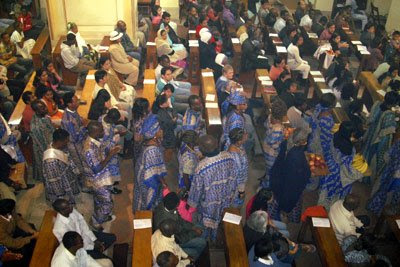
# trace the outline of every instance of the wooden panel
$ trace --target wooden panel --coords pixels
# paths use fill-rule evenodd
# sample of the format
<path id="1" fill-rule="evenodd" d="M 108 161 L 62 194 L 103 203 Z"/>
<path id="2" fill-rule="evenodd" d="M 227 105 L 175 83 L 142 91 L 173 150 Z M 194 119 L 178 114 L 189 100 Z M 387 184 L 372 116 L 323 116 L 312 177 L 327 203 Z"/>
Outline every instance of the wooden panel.
<path id="1" fill-rule="evenodd" d="M 43 50 L 47 47 L 50 55 L 51 49 L 49 31 L 47 28 L 44 28 L 38 37 L 34 46 L 31 51 L 32 58 L 33 60 L 33 64 L 35 69 L 38 69 L 42 67 L 41 57 L 40 55 Z"/>
<path id="2" fill-rule="evenodd" d="M 54 210 L 47 210 L 44 215 L 39 235 L 37 239 L 36 243 L 30 263 L 29 267 L 45 267 L 50 266 L 52 257 L 54 252 L 58 245 L 58 241 L 52 232 L 55 218 L 57 214 Z"/>
<path id="3" fill-rule="evenodd" d="M 96 84 L 94 78 L 92 79 L 86 79 L 85 84 L 82 90 L 82 93 L 80 99 L 82 101 L 86 101 L 86 105 L 80 105 L 77 110 L 79 115 L 83 118 L 87 118 L 91 105 L 93 98 L 93 91 Z M 89 70 L 88 75 L 93 75 L 97 71 L 95 70 Z"/>
<path id="4" fill-rule="evenodd" d="M 152 228 L 148 228 L 144 229 L 133 230 L 133 234 L 132 267 L 139 267 L 137 266 L 146 267 L 151 267 L 152 265 L 151 239 L 152 233 Z M 137 219 L 152 219 L 152 211 L 136 211 L 134 218 Z"/>
<path id="5" fill-rule="evenodd" d="M 257 94 L 257 91 L 259 91 L 259 88 L 262 88 L 262 85 L 259 79 L 259 77 L 264 76 L 269 76 L 268 70 L 266 69 L 256 69 L 255 75 L 255 79 L 252 94 L 252 98 L 255 98 Z"/>
<path id="6" fill-rule="evenodd" d="M 399 226 L 396 222 L 396 220 L 400 220 L 400 215 L 390 215 L 385 217 L 391 230 L 394 235 L 399 243 L 400 243 L 400 230 Z"/>
<path id="7" fill-rule="evenodd" d="M 246 247 L 243 233 L 243 229 L 241 225 L 237 225 L 227 222 L 223 222 L 224 237 L 225 243 L 225 252 L 227 264 L 228 267 L 244 267 L 248 266 L 248 259 Z M 240 215 L 239 209 L 233 208 L 226 208 L 225 211 L 233 214 Z"/>
<path id="8" fill-rule="evenodd" d="M 374 102 L 378 101 L 383 101 L 384 97 L 376 91 L 383 89 L 375 77 L 372 72 L 370 72 L 362 71 L 359 76 L 360 86 L 360 90 L 364 90 L 362 96 L 360 92 L 357 97 L 361 97 L 363 102 L 366 106 L 368 110 L 370 110 Z"/>
<path id="9" fill-rule="evenodd" d="M 152 45 L 148 44 L 146 46 L 146 68 L 148 68 L 152 67 L 153 69 L 156 68 L 157 64 L 157 55 L 156 46 L 151 44 Z"/>
<path id="10" fill-rule="evenodd" d="M 150 108 L 155 100 L 156 90 L 155 69 L 146 69 L 144 75 L 144 80 L 154 80 L 154 84 L 144 84 L 143 87 L 142 97 L 145 98 L 149 101 L 150 106 Z"/>

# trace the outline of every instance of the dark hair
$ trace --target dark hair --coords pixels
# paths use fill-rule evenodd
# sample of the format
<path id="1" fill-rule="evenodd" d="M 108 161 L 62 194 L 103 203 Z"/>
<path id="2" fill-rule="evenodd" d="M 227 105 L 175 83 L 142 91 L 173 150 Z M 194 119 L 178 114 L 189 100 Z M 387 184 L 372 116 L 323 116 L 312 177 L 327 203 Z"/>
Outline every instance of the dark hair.
<path id="1" fill-rule="evenodd" d="M 264 3 L 269 3 L 269 1 L 267 0 L 262 0 L 260 1 L 261 3 L 262 6 Z"/>
<path id="2" fill-rule="evenodd" d="M 171 219 L 164 219 L 160 224 L 160 230 L 162 234 L 170 237 L 171 236 L 176 233 L 175 229 L 176 230 L 177 223 L 175 220 Z"/>
<path id="3" fill-rule="evenodd" d="M 89 135 L 90 135 L 96 131 L 98 129 L 102 127 L 102 123 L 97 120 L 92 120 L 88 123 L 87 127 Z"/>
<path id="4" fill-rule="evenodd" d="M 391 80 L 388 85 L 389 85 L 390 88 L 394 91 L 399 91 L 400 87 L 400 81 L 398 80 Z"/>
<path id="5" fill-rule="evenodd" d="M 282 63 L 283 59 L 284 60 L 286 59 L 280 56 L 276 56 L 275 58 L 274 56 L 274 63 L 273 63 L 276 68 L 277 66 L 277 65 Z"/>
<path id="6" fill-rule="evenodd" d="M 294 97 L 294 106 L 297 108 L 302 106 L 307 101 L 306 96 L 302 93 L 296 93 Z"/>
<path id="7" fill-rule="evenodd" d="M 76 38 L 75 34 L 71 33 L 69 33 L 68 35 L 67 33 L 66 39 L 68 42 L 76 40 Z"/>
<path id="8" fill-rule="evenodd" d="M 341 90 L 341 98 L 344 100 L 350 100 L 351 96 L 352 98 L 354 94 L 356 90 L 356 89 L 355 85 L 351 82 L 345 83 Z"/>
<path id="9" fill-rule="evenodd" d="M 171 17 L 170 13 L 169 13 L 165 11 L 164 11 L 162 15 L 162 19 L 164 19 L 168 17 Z"/>
<path id="10" fill-rule="evenodd" d="M 397 70 L 397 71 L 399 70 L 397 66 L 390 66 L 388 71 L 382 74 L 378 77 L 378 82 L 381 83 L 382 83 L 385 78 L 391 76 L 394 71 Z"/>
<path id="11" fill-rule="evenodd" d="M 136 98 L 132 108 L 133 119 L 137 121 L 143 117 L 148 114 L 149 105 L 149 101 L 145 98 L 141 97 L 140 98 Z"/>
<path id="12" fill-rule="evenodd" d="M 198 138 L 199 137 L 196 131 L 192 130 L 187 130 L 183 132 L 181 139 L 181 143 L 184 143 L 188 145 L 195 145 Z"/>
<path id="13" fill-rule="evenodd" d="M 172 255 L 176 255 L 169 251 L 164 251 L 159 254 L 158 255 L 156 259 L 157 265 L 160 267 L 170 267 L 171 265 L 170 259 Z"/>
<path id="14" fill-rule="evenodd" d="M 43 86 L 43 87 L 40 88 L 40 90 L 36 90 L 35 93 L 37 93 L 37 98 L 42 99 L 45 95 L 46 93 L 50 91 L 53 95 L 53 100 L 54 98 L 55 93 L 52 88 Z"/>
<path id="15" fill-rule="evenodd" d="M 99 70 L 101 70 L 101 68 L 105 63 L 107 60 L 110 60 L 110 58 L 105 56 L 101 56 L 98 63 L 99 64 L 98 67 L 99 65 Z"/>
<path id="16" fill-rule="evenodd" d="M 339 149 L 343 154 L 347 155 L 351 155 L 352 153 L 353 148 L 353 144 L 351 141 L 351 136 L 355 133 L 356 129 L 352 121 L 345 121 L 340 124 L 339 131 L 334 134 L 333 141 L 334 147 Z"/>
<path id="17" fill-rule="evenodd" d="M 188 103 L 191 108 L 196 100 L 200 100 L 200 97 L 197 95 L 190 95 L 188 99 Z"/>
<path id="18" fill-rule="evenodd" d="M 349 114 L 352 114 L 361 112 L 363 108 L 363 104 L 362 100 L 357 99 L 355 100 L 354 100 L 350 103 L 348 108 L 349 112 Z"/>
<path id="19" fill-rule="evenodd" d="M 157 96 L 152 106 L 152 112 L 153 114 L 157 114 L 160 109 L 161 109 L 160 106 L 161 105 L 167 102 L 168 100 L 167 96 L 165 94 L 161 94 Z"/>
<path id="20" fill-rule="evenodd" d="M 285 103 L 285 102 L 278 98 L 277 98 L 272 102 L 271 109 L 271 115 L 274 119 L 281 120 L 287 113 L 287 106 Z"/>
<path id="21" fill-rule="evenodd" d="M 327 108 L 333 108 L 335 106 L 336 102 L 336 98 L 334 94 L 332 93 L 326 93 L 322 95 L 319 102 L 320 103 L 322 107 Z"/>
<path id="22" fill-rule="evenodd" d="M 105 79 L 104 78 L 107 74 L 108 73 L 104 70 L 97 70 L 94 75 L 95 77 L 95 79 L 96 83 L 100 82 L 101 79 Z"/>
<path id="23" fill-rule="evenodd" d="M 80 234 L 74 231 L 69 231 L 65 233 L 62 239 L 62 242 L 65 248 L 68 249 L 69 249 L 77 245 L 77 240 L 80 235 Z"/>
<path id="24" fill-rule="evenodd" d="M 273 195 L 271 189 L 267 188 L 263 188 L 255 195 L 254 200 L 251 209 L 250 214 L 258 210 L 268 211 L 268 203 L 271 199 Z"/>
<path id="25" fill-rule="evenodd" d="M 154 5 L 152 9 L 152 12 L 153 16 L 157 16 L 157 12 L 160 7 L 159 5 Z"/>
<path id="26" fill-rule="evenodd" d="M 172 73 L 173 69 L 170 67 L 163 67 L 161 70 L 161 75 L 165 75 L 168 70 L 170 70 Z"/>
<path id="27" fill-rule="evenodd" d="M 286 256 L 289 252 L 289 246 L 288 242 L 284 237 L 280 236 L 274 235 L 272 241 L 274 254 L 276 255 L 278 259 L 282 259 L 286 257 Z"/>
<path id="28" fill-rule="evenodd" d="M 25 104 L 28 104 L 31 98 L 32 95 L 33 97 L 33 92 L 31 91 L 25 91 L 22 95 L 22 99 Z"/>
<path id="29" fill-rule="evenodd" d="M 69 135 L 68 131 L 67 131 L 63 129 L 59 128 L 54 131 L 52 137 L 53 135 L 53 142 L 59 141 L 63 141 L 69 138 L 70 135 Z"/>
<path id="30" fill-rule="evenodd" d="M 113 108 L 111 109 L 107 112 L 106 117 L 113 123 L 119 122 L 118 121 L 121 117 L 121 115 L 117 108 Z"/>
<path id="31" fill-rule="evenodd" d="M 101 89 L 97 94 L 96 98 L 93 101 L 90 108 L 88 115 L 88 119 L 93 120 L 98 120 L 100 116 L 106 112 L 106 110 L 105 103 L 110 100 L 111 97 L 107 90 L 103 89 Z"/>
<path id="32" fill-rule="evenodd" d="M 43 67 L 47 70 L 47 67 L 51 64 L 53 64 L 53 62 L 47 59 L 45 59 L 43 63 Z"/>
<path id="33" fill-rule="evenodd" d="M 169 61 L 169 57 L 166 55 L 161 55 L 158 59 L 158 61 L 159 63 L 163 61 L 164 59 L 168 59 Z"/>
<path id="34" fill-rule="evenodd" d="M 370 29 L 371 27 L 375 27 L 375 24 L 372 22 L 368 22 L 365 26 L 363 30 L 366 31 Z"/>
<path id="35" fill-rule="evenodd" d="M 302 34 L 299 34 L 299 33 L 295 35 L 292 41 L 292 45 L 293 44 L 297 46 L 297 42 L 298 42 L 300 38 L 304 38 L 300 35 Z"/>
<path id="36" fill-rule="evenodd" d="M 328 20 L 326 16 L 322 16 L 319 20 L 319 23 L 323 25 L 327 25 L 325 24 L 329 21 Z"/>
<path id="37" fill-rule="evenodd" d="M 286 70 L 282 71 L 280 75 L 279 74 L 279 79 L 282 79 L 286 76 L 290 74 L 288 71 L 289 70 L 284 69 Z"/>
<path id="38" fill-rule="evenodd" d="M 43 72 L 47 72 L 47 69 L 43 68 L 40 68 L 36 70 L 36 73 L 34 78 L 33 85 L 36 89 L 37 88 L 41 85 L 42 85 L 40 81 L 40 78 L 43 73 Z M 36 93 L 35 91 L 35 95 L 37 95 Z"/>
<path id="39" fill-rule="evenodd" d="M 6 31 L 2 33 L 1 33 L 0 37 L 2 38 L 7 35 L 9 35 Z"/>
<path id="40" fill-rule="evenodd" d="M 265 257 L 269 255 L 274 251 L 274 247 L 272 241 L 268 238 L 262 238 L 256 242 L 254 246 L 254 257 L 253 261 L 255 261 L 259 258 L 261 258 Z"/>
<path id="41" fill-rule="evenodd" d="M 290 13 L 286 10 L 284 9 L 280 11 L 280 17 L 284 17 L 286 15 Z"/>
<path id="42" fill-rule="evenodd" d="M 63 96 L 63 100 L 65 105 L 72 103 L 73 99 L 73 98 L 75 95 L 75 93 L 73 92 L 66 92 Z"/>
<path id="43" fill-rule="evenodd" d="M 399 97 L 398 93 L 394 91 L 390 91 L 385 94 L 383 103 L 380 106 L 381 110 L 384 111 L 389 110 L 391 107 L 396 105 L 399 101 Z"/>
<path id="44" fill-rule="evenodd" d="M 173 85 L 168 83 L 169 84 L 165 84 L 164 88 L 163 86 L 163 91 L 170 90 L 173 94 L 175 90 L 175 89 Z"/>
<path id="45" fill-rule="evenodd" d="M 326 26 L 327 29 L 336 24 L 332 21 L 329 21 Z"/>
<path id="46" fill-rule="evenodd" d="M 336 32 L 332 33 L 330 40 L 331 45 L 333 41 L 334 42 L 335 42 L 334 39 L 338 37 L 339 37 L 341 36 L 337 33 Z"/>
<path id="47" fill-rule="evenodd" d="M 178 205 L 180 200 L 178 196 L 175 192 L 169 192 L 163 199 L 163 203 L 166 209 L 171 210 L 176 209 Z"/>
<path id="48" fill-rule="evenodd" d="M 243 139 L 243 138 L 245 134 L 245 130 L 242 128 L 233 128 L 229 133 L 229 138 L 231 142 L 231 144 L 235 144 Z"/>
<path id="49" fill-rule="evenodd" d="M 12 213 L 13 209 L 14 210 L 16 202 L 12 199 L 1 199 L 0 202 L 0 215 L 4 216 L 8 214 Z"/>

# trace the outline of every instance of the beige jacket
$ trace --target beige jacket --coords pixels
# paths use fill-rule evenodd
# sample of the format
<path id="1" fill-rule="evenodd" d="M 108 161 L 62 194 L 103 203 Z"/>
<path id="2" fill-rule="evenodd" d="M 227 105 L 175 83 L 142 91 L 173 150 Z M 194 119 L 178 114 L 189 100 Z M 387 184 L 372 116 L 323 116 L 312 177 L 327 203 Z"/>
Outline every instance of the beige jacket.
<path id="1" fill-rule="evenodd" d="M 109 48 L 109 52 L 111 56 L 111 61 L 113 69 L 119 73 L 124 74 L 129 74 L 137 70 L 136 66 L 135 68 L 135 62 L 133 61 L 138 61 L 134 58 L 132 62 L 129 62 L 128 57 L 129 56 L 125 53 L 124 49 L 121 44 L 111 44 Z"/>
<path id="2" fill-rule="evenodd" d="M 9 249 L 19 249 L 29 243 L 31 239 L 30 237 L 21 237 L 13 238 L 14 232 L 17 226 L 22 230 L 26 232 L 30 232 L 34 230 L 22 219 L 20 215 L 14 213 L 11 220 L 9 221 L 4 218 L 0 215 L 0 244 L 4 245 Z"/>

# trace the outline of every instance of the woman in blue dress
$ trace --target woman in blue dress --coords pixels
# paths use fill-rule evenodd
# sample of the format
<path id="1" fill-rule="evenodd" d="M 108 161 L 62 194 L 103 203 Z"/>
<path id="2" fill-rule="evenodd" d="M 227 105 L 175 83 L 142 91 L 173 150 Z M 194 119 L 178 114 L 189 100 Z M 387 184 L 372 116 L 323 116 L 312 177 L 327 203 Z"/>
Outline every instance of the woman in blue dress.
<path id="1" fill-rule="evenodd" d="M 244 202 L 245 192 L 245 187 L 248 177 L 248 173 L 249 165 L 247 155 L 245 150 L 243 146 L 247 139 L 247 135 L 246 131 L 242 128 L 235 128 L 229 132 L 229 136 L 231 143 L 228 149 L 228 151 L 234 160 L 237 172 L 237 176 L 236 181 L 237 185 L 236 188 L 237 192 L 234 201 L 234 206 L 238 207 L 242 206 Z"/>
<path id="2" fill-rule="evenodd" d="M 269 188 L 270 184 L 270 172 L 280 151 L 281 144 L 284 140 L 284 132 L 285 128 L 283 124 L 283 121 L 286 116 L 287 112 L 287 106 L 283 101 L 278 98 L 272 104 L 271 109 L 271 113 L 268 118 L 266 122 L 266 133 L 265 138 L 263 143 L 264 157 L 266 165 L 265 175 L 261 183 L 261 188 Z"/>
<path id="3" fill-rule="evenodd" d="M 198 141 L 198 134 L 193 130 L 188 130 L 183 133 L 182 138 L 182 142 L 178 153 L 179 171 L 178 178 L 178 182 L 179 188 L 184 188 L 188 191 L 190 188 L 191 183 L 193 179 L 194 173 L 199 161 L 199 152 L 196 153 L 195 149 L 197 145 Z"/>
<path id="4" fill-rule="evenodd" d="M 165 167 L 163 154 L 161 150 L 161 144 L 163 136 L 163 133 L 161 129 L 156 115 L 150 114 L 144 121 L 142 126 L 143 146 L 143 150 L 139 158 L 135 167 L 134 192 L 133 211 L 142 210 L 150 210 L 157 206 L 160 200 L 161 200 L 162 186 L 166 186 L 165 179 L 167 172 Z"/>
<path id="5" fill-rule="evenodd" d="M 132 109 L 133 117 L 132 130 L 134 137 L 134 162 L 135 164 L 142 150 L 142 142 L 143 138 L 141 134 L 141 133 L 143 122 L 148 115 L 150 110 L 149 101 L 145 98 L 140 97 L 135 99 L 135 102 Z"/>

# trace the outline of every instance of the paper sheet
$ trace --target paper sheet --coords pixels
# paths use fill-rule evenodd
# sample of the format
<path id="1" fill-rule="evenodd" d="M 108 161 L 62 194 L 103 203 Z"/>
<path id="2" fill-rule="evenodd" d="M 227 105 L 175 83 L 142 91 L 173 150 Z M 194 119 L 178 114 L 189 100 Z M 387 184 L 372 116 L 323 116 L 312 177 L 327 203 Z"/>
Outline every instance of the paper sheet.
<path id="1" fill-rule="evenodd" d="M 188 33 L 191 34 L 195 34 L 197 32 L 194 30 L 189 30 Z"/>
<path id="2" fill-rule="evenodd" d="M 202 76 L 205 77 L 213 77 L 213 72 L 202 72 Z"/>
<path id="3" fill-rule="evenodd" d="M 149 46 L 155 46 L 155 42 L 147 42 L 146 45 Z"/>
<path id="4" fill-rule="evenodd" d="M 341 108 L 341 104 L 338 102 L 337 102 L 335 107 L 337 108 Z"/>
<path id="5" fill-rule="evenodd" d="M 239 38 L 233 38 L 231 39 L 233 44 L 239 44 L 240 43 Z"/>
<path id="6" fill-rule="evenodd" d="M 272 86 L 273 84 L 274 83 L 270 80 L 265 80 L 261 81 L 261 84 L 265 86 Z"/>
<path id="7" fill-rule="evenodd" d="M 218 103 L 210 102 L 206 102 L 205 104 L 205 108 L 218 108 Z"/>
<path id="8" fill-rule="evenodd" d="M 215 95 L 213 94 L 206 94 L 206 101 L 211 101 L 212 103 L 215 99 Z"/>
<path id="9" fill-rule="evenodd" d="M 278 37 L 278 34 L 276 33 L 269 33 L 269 37 Z"/>
<path id="10" fill-rule="evenodd" d="M 360 54 L 365 55 L 363 54 L 367 55 L 370 55 L 370 53 L 371 52 L 367 51 L 362 50 L 361 52 L 360 50 Z"/>
<path id="11" fill-rule="evenodd" d="M 311 38 L 318 38 L 318 35 L 315 33 L 308 33 L 308 37 Z"/>
<path id="12" fill-rule="evenodd" d="M 269 80 L 267 81 L 271 80 L 269 76 L 260 76 L 257 78 L 261 81 L 262 81 Z"/>
<path id="13" fill-rule="evenodd" d="M 360 45 L 363 43 L 361 41 L 355 40 L 356 41 L 351 41 L 352 44 L 356 45 Z"/>
<path id="14" fill-rule="evenodd" d="M 19 125 L 22 119 L 22 113 L 19 117 L 12 119 L 11 118 L 8 122 L 9 125 Z"/>
<path id="15" fill-rule="evenodd" d="M 216 118 L 210 119 L 209 121 L 209 125 L 221 125 L 222 123 L 220 117 L 218 117 Z"/>
<path id="16" fill-rule="evenodd" d="M 367 51 L 367 47 L 362 45 L 357 45 L 357 49 L 360 51 Z"/>
<path id="17" fill-rule="evenodd" d="M 397 219 L 396 222 L 399 229 L 400 229 L 400 219 Z"/>
<path id="18" fill-rule="evenodd" d="M 330 222 L 328 218 L 324 218 L 312 217 L 312 222 L 314 227 L 320 227 L 329 228 L 330 226 Z"/>
<path id="19" fill-rule="evenodd" d="M 310 71 L 310 74 L 314 76 L 322 76 L 322 73 L 319 71 Z"/>
<path id="20" fill-rule="evenodd" d="M 100 46 L 99 44 L 98 49 L 98 51 L 108 51 L 109 47 L 110 46 Z"/>
<path id="21" fill-rule="evenodd" d="M 199 43 L 189 43 L 189 47 L 199 47 Z"/>
<path id="22" fill-rule="evenodd" d="M 377 91 L 380 95 L 385 96 L 386 92 L 385 91 L 381 89 L 382 90 L 377 90 Z"/>
<path id="23" fill-rule="evenodd" d="M 276 46 L 277 53 L 286 53 L 287 51 L 286 47 L 282 46 Z"/>
<path id="24" fill-rule="evenodd" d="M 269 59 L 267 57 L 260 55 L 258 55 L 257 58 L 262 59 Z"/>
<path id="25" fill-rule="evenodd" d="M 140 229 L 151 228 L 152 226 L 152 224 L 151 219 L 135 219 L 133 220 L 134 228 L 135 229 Z"/>
<path id="26" fill-rule="evenodd" d="M 332 93 L 332 89 L 328 89 L 330 88 L 326 89 L 321 89 L 321 91 L 323 94 L 328 93 Z"/>
<path id="27" fill-rule="evenodd" d="M 93 75 L 87 75 L 86 78 L 88 80 L 94 80 L 95 78 L 96 77 L 92 74 Z"/>
<path id="28" fill-rule="evenodd" d="M 273 44 L 282 44 L 283 42 L 279 40 L 273 40 Z"/>
<path id="29" fill-rule="evenodd" d="M 155 79 L 144 79 L 143 84 L 155 84 Z"/>
<path id="30" fill-rule="evenodd" d="M 365 104 L 363 104 L 363 110 L 362 111 L 368 115 L 369 113 L 367 107 L 366 108 Z"/>
<path id="31" fill-rule="evenodd" d="M 322 77 L 316 77 L 318 78 L 314 78 L 314 82 L 318 82 L 316 83 L 321 82 L 323 82 L 321 83 L 325 82 L 325 79 Z"/>
<path id="32" fill-rule="evenodd" d="M 242 217 L 238 215 L 233 214 L 228 212 L 226 212 L 223 218 L 223 221 L 238 225 L 239 225 Z"/>

